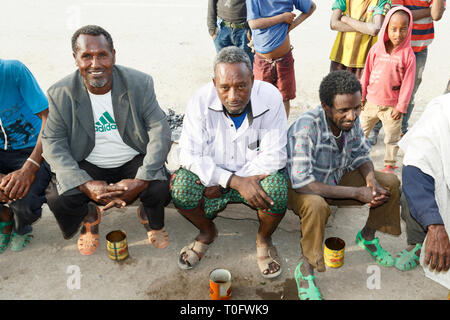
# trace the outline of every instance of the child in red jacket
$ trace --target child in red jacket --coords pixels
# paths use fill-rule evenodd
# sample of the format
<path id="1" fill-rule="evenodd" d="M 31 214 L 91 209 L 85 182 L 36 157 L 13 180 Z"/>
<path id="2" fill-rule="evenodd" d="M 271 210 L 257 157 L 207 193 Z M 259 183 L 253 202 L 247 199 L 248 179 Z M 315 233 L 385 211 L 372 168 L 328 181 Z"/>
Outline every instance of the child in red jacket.
<path id="1" fill-rule="evenodd" d="M 377 122 L 381 119 L 384 129 L 386 150 L 384 160 L 385 167 L 383 172 L 392 173 L 395 168 L 398 147 L 397 143 L 401 137 L 401 129 L 402 115 L 406 113 L 409 102 L 414 85 L 415 69 L 415 57 L 411 45 L 411 39 L 413 20 L 411 12 L 405 7 L 400 6 L 392 9 L 387 13 L 376 44 L 370 49 L 361 80 L 362 92 L 362 104 L 361 123 L 366 139 Z"/>

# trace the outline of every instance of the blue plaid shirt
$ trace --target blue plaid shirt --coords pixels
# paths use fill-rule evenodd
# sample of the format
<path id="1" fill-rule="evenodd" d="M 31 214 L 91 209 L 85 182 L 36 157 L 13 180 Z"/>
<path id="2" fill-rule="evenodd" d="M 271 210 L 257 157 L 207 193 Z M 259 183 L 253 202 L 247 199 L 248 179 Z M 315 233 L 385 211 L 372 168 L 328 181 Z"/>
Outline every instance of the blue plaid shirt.
<path id="1" fill-rule="evenodd" d="M 360 124 L 359 117 L 355 122 L 353 128 L 347 132 L 342 132 L 344 141 L 342 151 L 340 151 L 330 128 L 329 128 L 323 108 L 319 106 L 304 113 L 291 125 L 288 131 L 288 138 L 287 151 L 288 159 L 286 169 L 293 189 L 297 189 L 305 186 L 312 182 L 317 181 L 331 185 L 337 185 L 344 174 L 354 170 L 367 161 L 371 161 L 370 154 L 370 147 L 365 138 Z"/>

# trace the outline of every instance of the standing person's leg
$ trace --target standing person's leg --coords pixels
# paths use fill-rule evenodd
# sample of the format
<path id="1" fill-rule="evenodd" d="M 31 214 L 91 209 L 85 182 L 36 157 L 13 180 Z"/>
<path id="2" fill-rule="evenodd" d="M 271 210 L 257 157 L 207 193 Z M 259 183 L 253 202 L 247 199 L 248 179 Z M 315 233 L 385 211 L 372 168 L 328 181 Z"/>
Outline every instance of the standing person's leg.
<path id="1" fill-rule="evenodd" d="M 254 54 L 251 49 L 248 45 L 249 41 L 249 35 L 250 29 L 246 28 L 237 28 L 232 30 L 232 39 L 233 45 L 234 45 L 242 49 L 246 52 L 249 57 L 251 61 L 251 65 L 253 66 L 254 58 Z"/>
<path id="2" fill-rule="evenodd" d="M 232 29 L 222 24 L 219 24 L 218 29 L 217 35 L 215 37 L 213 41 L 216 49 L 217 54 L 221 49 L 222 49 L 226 47 L 231 46 L 233 45 L 232 38 Z"/>
<path id="3" fill-rule="evenodd" d="M 292 50 L 282 57 L 276 60 L 276 71 L 277 77 L 276 86 L 280 91 L 283 97 L 283 101 L 285 108 L 287 118 L 289 118 L 290 108 L 290 101 L 296 98 L 296 85 L 294 64 L 294 60 Z"/>
<path id="4" fill-rule="evenodd" d="M 398 142 L 401 138 L 401 132 L 402 118 L 396 120 L 392 119 L 391 112 L 392 114 L 393 107 L 381 107 L 379 113 L 381 121 L 382 121 L 385 133 L 384 141 L 385 145 L 385 150 L 384 163 L 385 169 L 383 169 L 383 172 L 388 173 L 394 173 L 392 170 L 396 168 L 396 160 L 399 148 Z"/>
<path id="5" fill-rule="evenodd" d="M 420 85 L 422 81 L 423 72 L 426 64 L 427 56 L 428 49 L 426 48 L 421 51 L 414 53 L 416 58 L 416 64 L 415 77 L 413 91 L 411 95 L 410 102 L 408 106 L 406 114 L 403 115 L 402 124 L 401 128 L 402 134 L 406 133 L 408 129 L 408 122 L 411 115 L 414 109 L 415 105 L 415 96 Z"/>
<path id="6" fill-rule="evenodd" d="M 363 111 L 361 112 L 360 117 L 360 118 L 362 129 L 366 138 L 367 139 L 371 131 L 375 125 L 379 120 L 378 116 L 378 112 L 379 108 L 378 105 L 374 104 L 369 101 L 367 101 Z"/>

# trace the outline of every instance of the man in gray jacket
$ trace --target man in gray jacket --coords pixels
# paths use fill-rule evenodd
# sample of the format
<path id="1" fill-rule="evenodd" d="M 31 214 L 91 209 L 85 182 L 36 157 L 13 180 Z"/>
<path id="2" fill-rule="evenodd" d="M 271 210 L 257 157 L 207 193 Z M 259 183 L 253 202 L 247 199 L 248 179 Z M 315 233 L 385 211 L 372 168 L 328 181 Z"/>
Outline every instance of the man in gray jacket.
<path id="1" fill-rule="evenodd" d="M 43 155 L 54 174 L 47 196 L 48 204 L 55 216 L 66 239 L 71 238 L 83 223 L 78 241 L 78 249 L 83 256 L 93 254 L 98 246 L 98 227 L 101 217 L 101 212 L 113 207 L 123 207 L 139 198 L 142 204 L 138 207 L 138 218 L 146 229 L 149 241 L 156 247 L 163 248 L 168 245 L 168 235 L 164 228 L 164 208 L 170 200 L 168 172 L 164 165 L 171 145 L 170 131 L 165 114 L 159 106 L 155 95 L 152 78 L 148 75 L 132 69 L 115 65 L 115 52 L 110 34 L 99 26 L 88 25 L 77 30 L 72 38 L 72 46 L 73 54 L 78 70 L 59 81 L 48 90 L 49 108 L 49 116 L 42 135 Z M 101 211 L 96 205 L 103 205 Z"/>

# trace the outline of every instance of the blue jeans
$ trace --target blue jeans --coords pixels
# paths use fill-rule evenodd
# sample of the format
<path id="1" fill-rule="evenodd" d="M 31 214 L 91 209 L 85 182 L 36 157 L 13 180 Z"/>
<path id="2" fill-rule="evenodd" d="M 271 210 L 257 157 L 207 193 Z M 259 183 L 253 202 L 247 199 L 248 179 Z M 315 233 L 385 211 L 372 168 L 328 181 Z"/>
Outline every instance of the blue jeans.
<path id="1" fill-rule="evenodd" d="M 415 52 L 416 62 L 415 78 L 414 87 L 411 96 L 409 104 L 407 109 L 407 113 L 403 115 L 402 122 L 402 126 L 401 130 L 403 134 L 407 132 L 408 128 L 408 121 L 414 108 L 415 104 L 414 99 L 415 99 L 415 95 L 422 81 L 422 77 L 427 58 L 427 48 L 426 48 L 419 52 Z M 381 121 L 379 121 L 376 125 L 373 130 L 379 132 L 382 126 Z"/>
<path id="2" fill-rule="evenodd" d="M 249 57 L 251 61 L 251 65 L 253 66 L 254 57 L 254 53 L 252 53 L 251 48 L 247 45 L 249 41 L 247 36 L 248 28 L 237 28 L 233 29 L 229 27 L 225 26 L 221 24 L 222 20 L 218 18 L 218 32 L 214 40 L 214 44 L 217 52 L 219 52 L 222 48 L 230 46 L 236 46 L 242 49 L 246 52 Z"/>
<path id="3" fill-rule="evenodd" d="M 44 160 L 36 173 L 34 181 L 25 197 L 9 204 L 9 207 L 14 217 L 15 222 L 13 229 L 17 234 L 22 235 L 31 232 L 32 230 L 31 224 L 41 217 L 42 211 L 42 205 L 46 202 L 45 191 L 49 183 L 51 175 L 49 166 Z M 30 155 L 34 148 L 24 148 L 26 149 L 8 151 L 0 150 L 0 173 L 5 174 L 15 171 L 21 168 L 26 160 Z"/>

